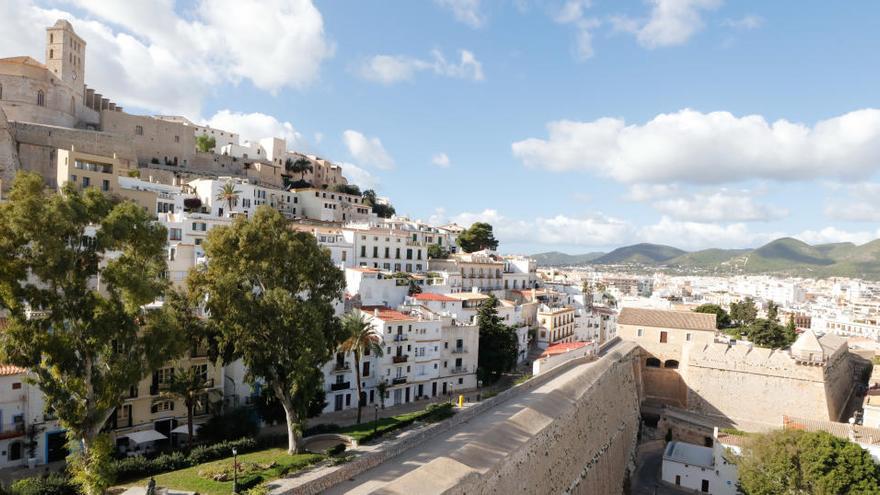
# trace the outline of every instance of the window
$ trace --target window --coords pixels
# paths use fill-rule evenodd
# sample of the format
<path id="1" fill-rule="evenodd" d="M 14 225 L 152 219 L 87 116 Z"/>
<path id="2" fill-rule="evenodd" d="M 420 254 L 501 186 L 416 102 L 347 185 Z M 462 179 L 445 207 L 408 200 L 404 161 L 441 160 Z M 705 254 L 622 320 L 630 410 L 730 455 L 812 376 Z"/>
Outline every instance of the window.
<path id="1" fill-rule="evenodd" d="M 660 360 L 656 358 L 648 358 L 646 361 L 646 367 L 648 367 L 659 368 L 661 364 Z"/>
<path id="2" fill-rule="evenodd" d="M 662 343 L 667 343 L 668 339 L 668 335 L 666 331 L 661 331 L 660 334 L 660 338 L 659 342 Z"/>
<path id="3" fill-rule="evenodd" d="M 677 369 L 679 366 L 679 362 L 675 360 L 669 360 L 665 361 L 664 366 L 666 368 L 673 369 Z"/>
<path id="4" fill-rule="evenodd" d="M 136 125 L 135 128 L 135 134 L 138 135 L 143 135 L 144 131 L 143 132 L 143 127 L 140 125 Z"/>
<path id="5" fill-rule="evenodd" d="M 370 362 L 364 362 L 363 364 L 362 377 L 369 377 L 370 373 Z"/>
<path id="6" fill-rule="evenodd" d="M 692 340 L 692 334 L 690 333 L 686 333 L 686 341 L 688 341 L 688 342 Z"/>
<path id="7" fill-rule="evenodd" d="M 644 334 L 644 333 L 643 329 L 639 328 L 638 330 L 637 328 L 637 335 L 638 337 L 642 337 Z"/>
<path id="8" fill-rule="evenodd" d="M 174 137 L 174 141 L 175 143 L 179 143 L 180 142 L 180 138 L 179 135 L 175 135 Z"/>
<path id="9" fill-rule="evenodd" d="M 102 191 L 106 191 L 105 192 L 109 191 L 110 187 L 110 181 L 108 180 L 102 180 Z"/>
<path id="10" fill-rule="evenodd" d="M 82 180 L 82 185 L 83 187 L 87 187 L 90 186 L 90 178 L 88 177 L 83 177 Z"/>
<path id="11" fill-rule="evenodd" d="M 361 246 L 361 251 L 360 256 L 362 257 L 366 257 L 366 246 Z"/>
<path id="12" fill-rule="evenodd" d="M 173 368 L 170 367 L 168 368 L 161 369 L 157 371 L 157 379 L 158 383 L 162 384 L 169 383 L 173 380 Z"/>
<path id="13" fill-rule="evenodd" d="M 178 241 L 182 240 L 182 229 L 178 228 L 173 228 L 169 229 L 169 240 L 174 240 Z"/>
<path id="14" fill-rule="evenodd" d="M 45 96 L 43 91 L 42 90 L 38 90 L 37 95 L 37 105 L 43 107 L 41 106 L 45 106 Z"/>
<path id="15" fill-rule="evenodd" d="M 22 385 L 20 382 L 16 382 L 12 384 L 12 389 L 15 390 L 21 389 Z"/>

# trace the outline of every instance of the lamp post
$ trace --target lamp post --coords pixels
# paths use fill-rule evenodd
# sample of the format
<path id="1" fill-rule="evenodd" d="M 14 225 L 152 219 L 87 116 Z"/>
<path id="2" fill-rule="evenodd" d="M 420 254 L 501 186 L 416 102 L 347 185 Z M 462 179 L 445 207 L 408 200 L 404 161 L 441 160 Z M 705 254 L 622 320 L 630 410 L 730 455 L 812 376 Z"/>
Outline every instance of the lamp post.
<path id="1" fill-rule="evenodd" d="M 477 402 L 481 401 L 481 394 L 482 380 L 478 380 L 477 383 L 477 387 L 478 391 L 477 396 Z"/>
<path id="2" fill-rule="evenodd" d="M 237 464 L 237 449 L 232 447 L 233 459 L 234 457 L 233 468 L 234 473 L 233 486 L 233 494 L 238 494 L 237 469 L 238 465 Z"/>
<path id="3" fill-rule="evenodd" d="M 373 435 L 375 436 L 377 431 L 378 419 L 378 414 L 379 406 L 375 404 L 374 405 L 374 422 Z"/>

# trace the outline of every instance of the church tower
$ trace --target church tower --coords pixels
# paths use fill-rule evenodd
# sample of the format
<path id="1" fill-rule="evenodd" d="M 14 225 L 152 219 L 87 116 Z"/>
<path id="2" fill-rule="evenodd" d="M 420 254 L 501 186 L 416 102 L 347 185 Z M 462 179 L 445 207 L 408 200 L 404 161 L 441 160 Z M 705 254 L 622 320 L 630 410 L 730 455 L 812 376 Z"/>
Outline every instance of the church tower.
<path id="1" fill-rule="evenodd" d="M 86 43 L 74 31 L 70 23 L 65 20 L 58 20 L 54 26 L 47 28 L 46 65 L 55 76 L 65 84 L 73 88 L 74 93 L 82 97 L 84 90 L 85 56 Z"/>

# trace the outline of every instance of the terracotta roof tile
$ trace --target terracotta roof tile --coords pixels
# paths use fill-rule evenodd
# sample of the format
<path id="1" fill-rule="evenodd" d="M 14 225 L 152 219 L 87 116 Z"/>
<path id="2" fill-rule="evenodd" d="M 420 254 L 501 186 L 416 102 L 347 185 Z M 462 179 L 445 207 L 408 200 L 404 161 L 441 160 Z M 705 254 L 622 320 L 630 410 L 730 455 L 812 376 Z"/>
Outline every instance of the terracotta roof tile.
<path id="1" fill-rule="evenodd" d="M 638 326 L 693 330 L 716 331 L 715 314 L 698 313 L 687 311 L 675 311 L 647 309 L 626 307 L 621 310 L 618 319 L 618 324 Z"/>
<path id="2" fill-rule="evenodd" d="M 382 306 L 361 306 L 361 311 L 370 315 L 374 315 L 384 321 L 414 321 L 415 318 L 390 308 Z"/>
<path id="3" fill-rule="evenodd" d="M 432 293 L 420 293 L 413 296 L 416 300 L 423 301 L 429 301 L 452 302 L 458 302 L 458 299 L 453 298 L 442 294 Z"/>
<path id="4" fill-rule="evenodd" d="M 585 342 L 567 342 L 565 343 L 560 343 L 548 346 L 540 356 L 541 358 L 566 353 L 586 346 L 591 343 Z"/>
<path id="5" fill-rule="evenodd" d="M 0 364 L 0 376 L 9 376 L 26 373 L 26 369 L 11 365 Z"/>

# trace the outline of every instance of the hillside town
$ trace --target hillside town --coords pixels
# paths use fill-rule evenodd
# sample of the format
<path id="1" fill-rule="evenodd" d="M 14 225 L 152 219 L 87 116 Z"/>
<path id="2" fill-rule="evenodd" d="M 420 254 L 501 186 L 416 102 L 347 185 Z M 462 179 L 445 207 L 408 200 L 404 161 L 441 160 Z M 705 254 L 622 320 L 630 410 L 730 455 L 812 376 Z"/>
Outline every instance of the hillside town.
<path id="1" fill-rule="evenodd" d="M 548 434 L 554 408 L 599 407 L 630 396 L 637 406 L 593 414 L 590 418 L 624 418 L 599 454 L 629 452 L 593 488 L 625 476 L 640 494 L 663 489 L 722 494 L 739 494 L 736 456 L 761 434 L 775 430 L 821 432 L 860 446 L 880 463 L 880 357 L 880 283 L 851 278 L 795 278 L 772 275 L 675 275 L 611 270 L 599 265 L 544 267 L 526 255 L 507 254 L 488 223 L 434 225 L 396 211 L 393 199 L 351 182 L 337 162 L 297 150 L 277 135 L 249 142 L 236 133 L 192 122 L 184 116 L 131 114 L 87 83 L 87 44 L 69 21 L 46 26 L 45 61 L 21 55 L 0 61 L 0 224 L 4 227 L 0 321 L 6 364 L 0 365 L 0 483 L 64 469 L 67 456 L 100 451 L 99 438 L 108 440 L 106 457 L 121 463 L 213 448 L 207 437 L 245 417 L 257 419 L 247 438 L 281 438 L 292 454 L 308 450 L 319 457 L 250 485 L 273 482 L 263 493 L 342 493 L 375 474 L 389 493 L 402 493 L 431 474 L 424 456 L 406 476 L 386 476 L 373 470 L 418 456 L 420 448 L 515 403 L 532 415 L 514 420 L 499 412 L 498 427 L 522 426 L 529 434 L 498 430 L 493 448 L 510 453 Z M 81 328 L 107 336 L 94 363 L 89 356 L 64 354 L 54 339 L 59 328 Z M 121 489 L 156 489 L 154 476 L 202 464 L 181 462 L 170 469 L 131 467 L 131 478 L 116 481 Z M 407 414 L 436 414 L 437 407 L 449 409 L 449 423 L 411 420 L 383 440 L 376 429 Z M 592 384 L 602 380 L 609 373 L 628 373 L 618 398 L 592 401 Z M 54 232 L 30 233 L 29 227 L 55 224 L 25 209 L 75 212 Z M 74 436 L 66 406 L 88 410 L 86 435 Z M 470 479 L 464 467 L 454 483 L 486 489 L 489 465 Z M 159 363 L 137 349 L 175 344 Z M 86 322 L 66 300 L 96 304 Z M 239 461 L 232 460 L 233 482 L 222 472 L 214 478 L 238 489 Z M 106 372 L 82 397 L 77 384 Z M 220 459 L 246 452 L 223 444 Z M 363 424 L 365 440 L 341 429 Z M 113 379 L 124 385 L 108 392 L 96 391 Z M 479 462 L 508 463 L 493 451 Z M 328 453 L 341 441 L 350 458 Z M 661 466 L 644 475 L 649 455 Z M 143 303 L 129 304 L 130 294 L 147 295 Z M 64 367 L 89 370 L 67 378 Z M 59 277 L 41 264 L 70 271 Z M 154 272 L 156 283 L 133 278 Z M 117 375 L 90 367 L 127 369 Z M 555 485 L 544 485 L 545 493 L 566 491 Z M 60 262 L 34 258 L 53 252 Z M 164 323 L 179 333 L 159 333 Z M 79 233 L 67 225 L 89 224 Z M 272 333 L 289 324 L 289 335 Z M 165 233 L 155 244 L 149 232 Z M 558 431 L 581 432 L 581 424 Z"/>

